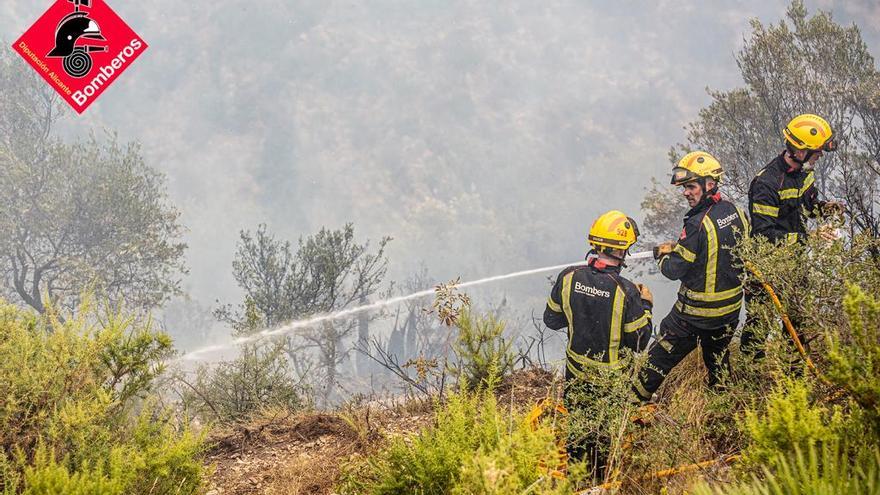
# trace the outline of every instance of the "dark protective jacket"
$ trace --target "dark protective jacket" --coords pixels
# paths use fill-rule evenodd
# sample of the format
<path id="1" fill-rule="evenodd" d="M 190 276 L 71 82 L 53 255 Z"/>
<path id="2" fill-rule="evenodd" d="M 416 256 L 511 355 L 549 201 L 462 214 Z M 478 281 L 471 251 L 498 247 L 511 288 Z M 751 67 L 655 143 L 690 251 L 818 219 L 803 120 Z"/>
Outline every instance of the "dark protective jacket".
<path id="1" fill-rule="evenodd" d="M 706 197 L 686 214 L 682 233 L 672 253 L 662 256 L 659 261 L 660 271 L 669 279 L 681 281 L 678 298 L 673 309 L 680 317 L 697 328 L 712 329 L 732 324 L 738 319 L 743 295 L 741 280 L 742 268 L 737 263 L 731 251 L 740 237 L 748 232 L 748 221 L 744 211 L 729 201 L 721 199 L 720 192 Z"/>
<path id="2" fill-rule="evenodd" d="M 782 240 L 789 244 L 805 240 L 806 230 L 806 217 L 817 217 L 819 208 L 823 202 L 819 201 L 813 172 L 789 171 L 789 165 L 784 161 L 784 152 L 763 168 L 752 181 L 749 190 L 749 208 L 752 224 L 751 235 L 760 235 L 773 242 Z"/>
<path id="3" fill-rule="evenodd" d="M 550 295 L 543 315 L 544 323 L 553 330 L 568 326 L 568 341 L 566 350 L 568 375 L 579 376 L 586 366 L 620 366 L 620 349 L 627 348 L 638 352 L 645 348 L 650 337 L 652 326 L 651 304 L 642 299 L 636 285 L 620 275 L 620 267 L 609 266 L 594 256 L 589 256 L 589 265 L 568 267 L 559 274 Z"/>

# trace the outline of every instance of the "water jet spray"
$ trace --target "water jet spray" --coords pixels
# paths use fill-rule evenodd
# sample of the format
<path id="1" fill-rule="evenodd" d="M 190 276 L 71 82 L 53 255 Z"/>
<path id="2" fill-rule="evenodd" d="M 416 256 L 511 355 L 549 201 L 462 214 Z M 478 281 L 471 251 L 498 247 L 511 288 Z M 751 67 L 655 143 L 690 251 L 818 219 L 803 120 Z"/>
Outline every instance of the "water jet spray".
<path id="1" fill-rule="evenodd" d="M 395 297 L 326 314 L 318 315 L 288 323 L 273 329 L 266 329 L 251 335 L 240 337 L 228 343 L 212 345 L 187 353 L 174 360 L 178 362 L 196 361 L 205 355 L 269 337 L 279 336 L 288 334 L 296 330 L 309 327 L 319 323 L 349 316 L 366 311 L 378 309 L 403 302 L 428 296 L 435 294 L 435 289 L 431 288 L 406 295 Z M 587 263 L 584 259 L 576 262 L 514 272 L 455 284 L 455 288 L 466 288 L 507 279 L 547 272 L 557 271 L 570 266 L 583 265 Z M 653 256 L 652 250 L 629 254 L 627 260 L 643 259 Z"/>

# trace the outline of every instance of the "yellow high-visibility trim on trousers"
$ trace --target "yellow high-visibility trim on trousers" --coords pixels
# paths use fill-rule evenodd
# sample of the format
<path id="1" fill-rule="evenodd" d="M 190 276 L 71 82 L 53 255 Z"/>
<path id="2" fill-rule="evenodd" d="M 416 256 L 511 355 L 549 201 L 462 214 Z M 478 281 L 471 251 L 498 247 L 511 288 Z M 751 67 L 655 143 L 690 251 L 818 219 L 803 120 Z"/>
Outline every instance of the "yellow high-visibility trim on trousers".
<path id="1" fill-rule="evenodd" d="M 716 308 L 700 308 L 684 304 L 679 301 L 675 302 L 675 307 L 682 313 L 694 316 L 711 318 L 724 316 L 739 310 L 742 306 L 742 299 L 733 304 Z"/>
<path id="2" fill-rule="evenodd" d="M 718 259 L 718 241 L 717 232 L 714 224 L 708 215 L 703 217 L 703 225 L 706 230 L 707 238 L 707 260 L 706 269 L 705 292 L 710 293 L 715 292 L 716 279 Z"/>
<path id="3" fill-rule="evenodd" d="M 646 390 L 639 379 L 635 379 L 634 384 L 636 390 L 641 399 L 646 400 L 650 400 L 653 394 L 652 394 Z"/>
<path id="4" fill-rule="evenodd" d="M 757 203 L 753 203 L 752 208 L 754 213 L 762 214 L 768 216 L 774 217 L 778 217 L 779 212 L 779 208 L 768 205 Z"/>

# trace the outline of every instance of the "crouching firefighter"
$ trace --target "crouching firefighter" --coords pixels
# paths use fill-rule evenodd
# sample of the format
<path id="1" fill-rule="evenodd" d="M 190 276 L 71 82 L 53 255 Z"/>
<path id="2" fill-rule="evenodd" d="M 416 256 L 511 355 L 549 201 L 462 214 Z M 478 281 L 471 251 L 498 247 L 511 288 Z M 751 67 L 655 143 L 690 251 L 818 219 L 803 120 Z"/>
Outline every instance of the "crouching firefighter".
<path id="1" fill-rule="evenodd" d="M 591 249 L 586 258 L 587 264 L 565 268 L 558 276 L 550 294 L 543 317 L 544 323 L 551 329 L 568 328 L 566 355 L 566 383 L 564 399 L 568 409 L 575 415 L 585 399 L 590 402 L 601 401 L 597 390 L 589 384 L 589 369 L 600 367 L 622 367 L 629 361 L 621 356 L 621 350 L 628 349 L 637 352 L 644 350 L 651 335 L 653 296 L 646 286 L 629 281 L 620 274 L 628 250 L 636 241 L 639 234 L 635 220 L 618 211 L 609 211 L 598 218 L 591 227 L 588 238 Z M 591 438 L 576 438 L 574 434 L 569 434 L 568 453 L 573 460 L 587 459 L 597 479 L 603 477 L 609 439 L 600 439 L 597 434 Z"/>
<path id="2" fill-rule="evenodd" d="M 731 249 L 742 235 L 748 235 L 748 222 L 745 212 L 732 203 L 722 198 L 718 188 L 723 171 L 720 163 L 709 153 L 698 151 L 687 154 L 673 170 L 671 184 L 681 187 L 691 209 L 685 214 L 684 227 L 677 243 L 664 243 L 654 248 L 654 255 L 664 276 L 681 282 L 676 302 L 670 312 L 661 322 L 658 338 L 648 351 L 648 361 L 641 371 L 634 388 L 641 401 L 649 401 L 669 372 L 700 344 L 703 360 L 708 370 L 710 387 L 718 384 L 722 370 L 730 369 L 728 346 L 738 323 L 743 294 L 740 277 L 743 270 L 735 262 Z"/>
<path id="3" fill-rule="evenodd" d="M 778 244 L 804 243 L 807 234 L 806 219 L 842 214 L 844 208 L 841 203 L 819 200 L 813 172 L 816 163 L 824 152 L 834 152 L 838 148 L 831 127 L 821 116 L 804 114 L 793 118 L 782 131 L 786 148 L 759 172 L 751 182 L 748 195 L 752 225 L 751 235 L 764 238 Z M 763 357 L 763 336 L 756 335 L 754 331 L 759 318 L 754 308 L 767 297 L 759 282 L 746 287 L 746 303 L 747 317 L 741 338 L 741 348 L 745 354 L 758 358 Z M 788 313 L 796 330 L 800 328 L 798 314 Z M 834 233 L 821 229 L 817 232 L 828 240 Z"/>

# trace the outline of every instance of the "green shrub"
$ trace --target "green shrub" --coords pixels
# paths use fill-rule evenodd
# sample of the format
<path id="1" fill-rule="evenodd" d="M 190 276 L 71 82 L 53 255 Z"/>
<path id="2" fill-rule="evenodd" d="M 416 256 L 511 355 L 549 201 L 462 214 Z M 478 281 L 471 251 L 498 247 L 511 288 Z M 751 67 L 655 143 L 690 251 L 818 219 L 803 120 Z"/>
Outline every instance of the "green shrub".
<path id="1" fill-rule="evenodd" d="M 844 428 L 844 417 L 837 411 L 833 411 L 823 405 L 811 403 L 809 396 L 811 388 L 806 380 L 783 377 L 767 398 L 765 406 L 760 412 L 750 410 L 745 412 L 744 427 L 748 434 L 748 444 L 745 451 L 746 461 L 753 465 L 772 465 L 772 460 L 799 450 L 805 451 L 818 445 L 836 441 Z"/>
<path id="2" fill-rule="evenodd" d="M 521 493 L 528 488 L 531 493 L 553 493 L 557 490 L 566 490 L 570 485 L 566 481 L 554 486 L 554 481 L 538 468 L 539 464 L 553 459 L 558 451 L 554 430 L 548 425 L 542 425 L 534 430 L 526 423 L 524 414 L 500 407 L 492 393 L 484 391 L 473 393 L 462 390 L 451 397 L 437 412 L 435 425 L 420 432 L 416 437 L 408 439 L 395 438 L 384 448 L 369 458 L 350 465 L 341 488 L 341 493 L 376 494 L 496 494 Z"/>
<path id="3" fill-rule="evenodd" d="M 133 471 L 126 467 L 127 460 L 119 449 L 112 449 L 106 459 L 92 463 L 88 461 L 82 462 L 74 473 L 68 468 L 69 461 L 58 463 L 49 449 L 41 445 L 36 451 L 32 464 L 24 467 L 24 495 L 51 495 L 55 494 L 76 495 L 100 494 L 113 495 L 124 495 L 126 488 L 133 483 Z"/>
<path id="4" fill-rule="evenodd" d="M 241 345 L 241 354 L 235 359 L 210 366 L 200 366 L 192 383 L 179 379 L 186 384 L 182 394 L 185 407 L 204 420 L 223 423 L 240 421 L 265 408 L 278 407 L 289 410 L 296 410 L 304 407 L 302 387 L 294 380 L 288 359 L 281 343 L 259 343 Z"/>
<path id="5" fill-rule="evenodd" d="M 773 460 L 776 470 L 763 469 L 763 478 L 754 476 L 750 482 L 724 487 L 713 487 L 703 484 L 694 490 L 694 495 L 800 495 L 804 494 L 827 495 L 847 494 L 876 495 L 880 494 L 880 450 L 864 450 L 854 459 L 847 455 L 848 448 L 839 448 L 836 443 L 820 447 L 812 446 L 804 451 L 797 448 L 793 454 L 785 455 L 780 454 Z"/>
<path id="6" fill-rule="evenodd" d="M 192 493 L 198 489 L 204 476 L 200 458 L 203 437 L 194 433 L 185 425 L 175 425 L 170 414 L 148 398 L 156 378 L 164 369 L 162 361 L 172 353 L 171 340 L 164 334 L 151 331 L 150 321 L 142 323 L 119 312 L 101 313 L 87 303 L 63 322 L 51 315 L 43 317 L 0 302 L 0 407 L 0 493 L 65 493 Z"/>
<path id="7" fill-rule="evenodd" d="M 834 384 L 844 389 L 859 405 L 864 411 L 868 420 L 873 427 L 875 437 L 880 433 L 880 302 L 876 297 L 866 294 L 858 285 L 850 284 L 846 295 L 843 300 L 843 305 L 846 312 L 849 332 L 845 334 L 829 334 L 828 368 L 827 375 Z"/>
<path id="8" fill-rule="evenodd" d="M 515 356 L 511 349 L 513 343 L 503 337 L 505 323 L 493 315 L 479 316 L 474 314 L 466 305 L 454 322 L 458 329 L 458 335 L 452 346 L 455 356 L 456 366 L 450 370 L 470 391 L 482 386 L 486 386 L 489 377 L 502 378 L 511 372 L 514 364 Z"/>

